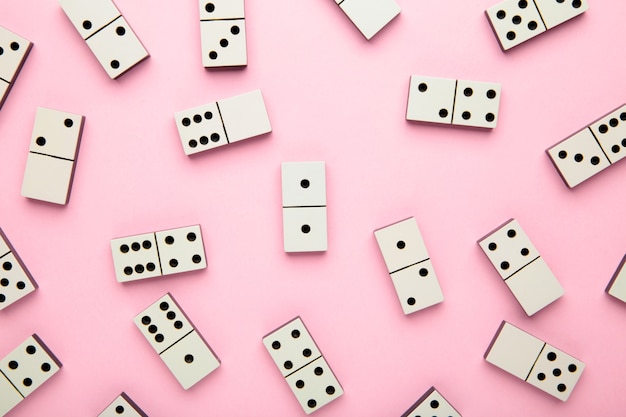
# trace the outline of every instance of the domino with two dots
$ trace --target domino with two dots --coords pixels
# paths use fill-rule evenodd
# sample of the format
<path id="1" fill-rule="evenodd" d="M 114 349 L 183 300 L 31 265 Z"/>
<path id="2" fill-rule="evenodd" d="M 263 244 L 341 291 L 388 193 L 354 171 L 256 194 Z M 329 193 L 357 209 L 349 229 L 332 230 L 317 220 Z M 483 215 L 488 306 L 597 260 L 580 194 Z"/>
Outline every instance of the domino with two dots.
<path id="1" fill-rule="evenodd" d="M 263 343 L 271 357 L 294 394 L 306 414 L 310 414 L 334 400 L 343 394 L 343 389 L 320 351 L 300 317 L 297 317 L 263 337 Z"/>
<path id="2" fill-rule="evenodd" d="M 1 26 L 0 27 L 0 109 L 1 109 L 25 62 L 33 45 L 30 41 L 16 34 Z"/>
<path id="3" fill-rule="evenodd" d="M 37 335 L 33 334 L 0 361 L 0 417 L 5 415 L 59 371 L 62 366 L 60 362 L 45 344 Z"/>
<path id="4" fill-rule="evenodd" d="M 6 235 L 0 227 L 0 311 L 33 292 L 38 288 L 37 284 L 6 236 Z"/>
<path id="5" fill-rule="evenodd" d="M 415 402 L 401 417 L 419 417 L 423 416 L 442 417 L 462 417 L 460 413 L 432 386 L 427 392 Z"/>
<path id="6" fill-rule="evenodd" d="M 486 10 L 486 15 L 503 51 L 506 51 L 585 12 L 589 7 L 586 0 L 505 0 Z"/>
<path id="7" fill-rule="evenodd" d="M 220 361 L 211 348 L 197 330 L 171 295 L 168 293 L 148 307 L 134 318 L 134 323 L 184 389 L 187 390 L 214 371 L 220 366 Z"/>
<path id="8" fill-rule="evenodd" d="M 626 303 L 626 254 L 622 260 L 605 290 L 608 294 L 616 298 L 621 301 Z"/>
<path id="9" fill-rule="evenodd" d="M 416 221 L 413 217 L 406 219 L 377 230 L 374 234 L 401 304 L 404 314 L 407 315 L 442 302 L 444 298 L 434 269 Z"/>
<path id="10" fill-rule="evenodd" d="M 585 367 L 583 362 L 532 335 L 503 320 L 499 328 L 484 355 L 486 361 L 551 395 L 563 401 L 567 400 L 578 381 Z"/>
<path id="11" fill-rule="evenodd" d="M 112 0 L 58 0 L 61 7 L 75 28 L 79 33 L 101 65 L 111 79 L 117 78 L 147 58 L 149 54 L 139 39 Z"/>
<path id="12" fill-rule="evenodd" d="M 494 128 L 497 124 L 501 91 L 501 85 L 497 83 L 490 83 L 413 75 L 410 79 L 410 83 L 406 117 L 410 121 L 414 121 L 484 128 Z"/>
<path id="13" fill-rule="evenodd" d="M 111 240 L 111 247 L 116 277 L 118 282 L 126 282 L 198 270 L 207 268 L 206 257 L 200 224 L 184 227 L 119 238 Z"/>
<path id="14" fill-rule="evenodd" d="M 190 155 L 195 154 L 215 148 L 268 133 L 272 130 L 262 94 L 259 89 L 246 93 L 175 113 L 175 121 L 185 154 Z"/>
<path id="15" fill-rule="evenodd" d="M 22 184 L 21 194 L 25 197 L 57 204 L 64 205 L 69 201 L 83 129 L 85 117 L 81 115 L 40 107 L 37 111 L 29 148 L 29 152 Z"/>
<path id="16" fill-rule="evenodd" d="M 106 409 L 101 412 L 97 417 L 148 417 L 126 393 L 123 392 L 118 396 L 108 405 Z"/>
<path id="17" fill-rule="evenodd" d="M 200 12 L 200 23 L 202 58 L 203 66 L 207 68 L 230 67 L 239 67 L 247 65 L 246 28 L 245 21 L 244 0 L 199 0 Z"/>
<path id="18" fill-rule="evenodd" d="M 527 315 L 531 316 L 558 299 L 564 294 L 564 290 L 526 234 L 515 219 L 510 219 L 478 241 L 479 245 L 492 264 L 513 294 Z"/>
<path id="19" fill-rule="evenodd" d="M 608 167 L 626 157 L 626 103 L 608 113 L 589 125 L 548 149 L 546 151 L 563 180 L 570 189 L 594 176 Z"/>
<path id="20" fill-rule="evenodd" d="M 325 162 L 284 162 L 281 166 L 282 188 L 283 224 L 284 252 L 315 252 L 326 251 L 328 246 L 327 239 L 327 218 Z"/>
<path id="21" fill-rule="evenodd" d="M 400 14 L 401 10 L 397 3 L 393 0 L 335 0 L 337 4 L 367 40 L 369 40 L 381 30 L 397 16 Z"/>

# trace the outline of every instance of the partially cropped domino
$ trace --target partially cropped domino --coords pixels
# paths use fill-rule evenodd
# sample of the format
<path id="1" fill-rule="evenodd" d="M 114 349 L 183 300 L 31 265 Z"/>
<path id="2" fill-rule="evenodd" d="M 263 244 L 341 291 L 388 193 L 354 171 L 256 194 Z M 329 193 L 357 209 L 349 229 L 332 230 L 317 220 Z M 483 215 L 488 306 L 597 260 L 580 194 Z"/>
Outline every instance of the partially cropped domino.
<path id="1" fill-rule="evenodd" d="M 608 294 L 626 303 L 626 254 L 622 260 L 605 290 Z"/>
<path id="2" fill-rule="evenodd" d="M 546 151 L 563 180 L 570 189 L 574 187 L 596 175 L 613 164 L 618 162 L 626 157 L 626 103 L 617 108 L 550 148 Z"/>
<path id="3" fill-rule="evenodd" d="M 262 93 L 259 89 L 250 92 L 221 100 L 175 113 L 175 121 L 185 154 L 190 155 L 208 150 L 268 133 L 272 130 Z"/>
<path id="4" fill-rule="evenodd" d="M 108 405 L 106 409 L 101 412 L 98 417 L 147 417 L 149 416 L 141 410 L 138 406 L 126 393 L 123 392 L 118 396 Z"/>
<path id="5" fill-rule="evenodd" d="M 0 110 L 5 101 L 19 74 L 22 67 L 26 60 L 33 45 L 30 41 L 12 32 L 5 28 L 0 26 Z"/>
<path id="6" fill-rule="evenodd" d="M 369 40 L 387 25 L 393 19 L 400 14 L 401 10 L 397 3 L 393 0 L 335 0 L 338 5 L 366 39 Z"/>
<path id="7" fill-rule="evenodd" d="M 501 48 L 505 51 L 510 49 L 585 12 L 589 7 L 586 0 L 505 0 L 485 10 L 487 17 L 500 44 Z"/>
<path id="8" fill-rule="evenodd" d="M 460 413 L 447 401 L 435 387 L 432 387 L 424 393 L 401 417 L 451 417 L 462 417 Z"/>
<path id="9" fill-rule="evenodd" d="M 20 300 L 37 289 L 38 285 L 13 247 L 5 233 L 0 228 L 0 311 Z"/>
<path id="10" fill-rule="evenodd" d="M 583 362 L 532 335 L 503 320 L 484 356 L 486 361 L 551 395 L 563 401 L 567 400 L 577 383 L 585 367 Z"/>

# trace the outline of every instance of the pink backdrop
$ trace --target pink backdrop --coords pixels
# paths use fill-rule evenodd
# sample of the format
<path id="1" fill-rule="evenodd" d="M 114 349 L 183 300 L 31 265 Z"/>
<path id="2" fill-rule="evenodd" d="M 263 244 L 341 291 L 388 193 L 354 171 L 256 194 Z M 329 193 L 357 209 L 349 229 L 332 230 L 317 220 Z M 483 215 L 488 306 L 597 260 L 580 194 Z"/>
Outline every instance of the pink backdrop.
<path id="1" fill-rule="evenodd" d="M 625 251 L 624 186 L 626 163 L 619 163 L 572 191 L 565 186 L 543 150 L 626 101 L 622 41 L 626 36 L 626 2 L 618 0 L 591 1 L 588 13 L 505 54 L 501 52 L 483 11 L 496 0 L 446 1 L 397 0 L 403 13 L 368 43 L 332 0 L 246 1 L 249 65 L 243 70 L 205 72 L 201 64 L 197 1 L 116 1 L 152 56 L 115 82 L 109 79 L 54 0 L 0 0 L 0 24 L 33 41 L 34 47 L 0 115 L 0 223 L 39 284 L 40 290 L 0 313 L 0 358 L 36 331 L 65 364 L 61 372 L 13 411 L 10 416 L 95 416 L 123 389 L 151 416 L 296 416 L 304 414 L 261 343 L 262 336 L 295 316 L 302 317 L 345 389 L 345 395 L 317 412 L 317 416 L 399 416 L 432 384 L 465 416 L 562 416 L 617 415 L 626 410 L 626 306 L 603 293 Z M 70 204 L 65 207 L 30 201 L 19 195 L 37 105 L 86 115 L 86 122 Z M 499 124 L 492 132 L 408 123 L 404 118 L 410 74 L 502 82 Z M 583 360 L 588 366 L 567 404 L 559 401 L 485 362 L 482 355 L 503 318 Z M 475 241 L 512 216 L 518 219 L 565 289 L 564 297 L 532 318 L 527 318 Z M 187 392 L 182 389 L 134 325 L 131 318 L 169 290 L 222 360 L 222 367 Z M 199 272 L 122 285 L 115 281 L 109 243 L 111 238 L 201 223 L 209 268 Z M 189 158 L 184 155 L 173 119 L 174 112 L 258 88 L 262 89 L 273 128 L 272 134 Z M 282 250 L 280 162 L 322 160 L 327 164 L 329 251 L 321 254 L 287 255 Z M 409 216 L 417 218 L 446 299 L 441 305 L 404 317 L 373 235 L 373 230 Z"/>

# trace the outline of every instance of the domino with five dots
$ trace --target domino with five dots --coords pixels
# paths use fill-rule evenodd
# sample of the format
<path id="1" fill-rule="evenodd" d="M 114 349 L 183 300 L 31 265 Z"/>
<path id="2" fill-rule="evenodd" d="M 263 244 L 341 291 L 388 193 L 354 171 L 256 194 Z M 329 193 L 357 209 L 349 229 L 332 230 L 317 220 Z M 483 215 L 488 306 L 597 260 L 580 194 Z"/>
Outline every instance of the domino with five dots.
<path id="1" fill-rule="evenodd" d="M 135 317 L 134 322 L 143 335 L 184 389 L 187 390 L 211 373 L 220 366 L 220 360 L 200 334 L 171 295 L 167 293 Z"/>
<path id="2" fill-rule="evenodd" d="M 112 79 L 117 78 L 147 58 L 149 54 L 115 5 L 112 0 L 58 0 L 63 10 L 108 75 Z"/>
<path id="3" fill-rule="evenodd" d="M 33 292 L 39 287 L 17 253 L 11 244 L 5 233 L 0 229 L 0 311 Z"/>
<path id="4" fill-rule="evenodd" d="M 505 0 L 486 10 L 486 15 L 503 51 L 506 51 L 585 12 L 589 7 L 586 0 Z"/>
<path id="5" fill-rule="evenodd" d="M 324 162 L 285 162 L 281 165 L 284 250 L 284 252 L 315 252 L 326 251 L 328 246 L 327 239 L 326 175 Z"/>
<path id="6" fill-rule="evenodd" d="M 39 107 L 37 111 L 29 148 L 29 152 L 22 184 L 21 194 L 25 197 L 57 204 L 64 205 L 68 203 L 70 196 L 82 134 L 85 116 Z"/>
<path id="7" fill-rule="evenodd" d="M 432 386 L 426 393 L 415 402 L 401 417 L 419 417 L 423 416 L 442 417 L 462 417 L 460 413 Z"/>
<path id="8" fill-rule="evenodd" d="M 401 10 L 397 3 L 393 0 L 335 0 L 338 5 L 366 39 L 369 40 L 396 17 L 400 14 Z"/>
<path id="9" fill-rule="evenodd" d="M 207 68 L 228 67 L 239 67 L 247 65 L 246 28 L 245 23 L 244 0 L 199 0 L 200 10 L 200 22 L 202 57 L 203 66 Z"/>
<path id="10" fill-rule="evenodd" d="M 564 294 L 564 290 L 526 234 L 515 219 L 511 219 L 478 241 L 479 245 L 492 264 L 513 294 L 527 315 L 531 316 L 558 299 Z"/>
<path id="11" fill-rule="evenodd" d="M 97 416 L 99 417 L 116 417 L 120 416 L 125 417 L 148 417 L 126 393 L 123 392 L 111 402 L 108 407 Z"/>
<path id="12" fill-rule="evenodd" d="M 187 156 L 268 133 L 272 130 L 262 94 L 260 90 L 255 90 L 250 92 L 175 113 L 175 120 L 184 151 Z"/>
<path id="13" fill-rule="evenodd" d="M 404 314 L 407 315 L 442 302 L 444 298 L 430 258 L 415 219 L 411 217 L 377 230 L 374 234 L 401 304 Z"/>
<path id="14" fill-rule="evenodd" d="M 486 361 L 526 382 L 563 401 L 567 400 L 578 381 L 585 367 L 583 362 L 509 323 L 503 320 L 499 328 L 484 355 Z"/>
<path id="15" fill-rule="evenodd" d="M 0 27 L 0 109 L 1 109 L 13 85 L 19 74 L 22 67 L 28 56 L 33 44 L 29 41 L 1 26 Z"/>
<path id="16" fill-rule="evenodd" d="M 111 240 L 111 247 L 117 281 L 122 282 L 134 281 L 144 279 L 203 269 L 207 266 L 202 234 L 200 224 L 184 227 L 119 238 Z"/>
<path id="17" fill-rule="evenodd" d="M 626 254 L 622 260 L 605 290 L 608 294 L 626 303 Z"/>
<path id="18" fill-rule="evenodd" d="M 310 414 L 339 397 L 343 394 L 343 389 L 314 341 L 300 317 L 297 317 L 263 337 L 263 343 L 271 357 L 294 394 L 306 414 Z"/>
<path id="19" fill-rule="evenodd" d="M 546 151 L 563 180 L 570 189 L 594 176 L 606 168 L 626 157 L 626 103 L 610 112 L 581 130 L 553 146 Z"/>
<path id="20" fill-rule="evenodd" d="M 406 117 L 410 121 L 414 121 L 484 128 L 492 128 L 496 127 L 498 117 L 501 91 L 501 85 L 497 83 L 490 83 L 413 75 L 410 79 L 410 83 Z"/>
<path id="21" fill-rule="evenodd" d="M 17 405 L 47 381 L 60 370 L 62 364 L 38 336 L 33 334 L 0 361 L 0 416 L 4 416 Z"/>

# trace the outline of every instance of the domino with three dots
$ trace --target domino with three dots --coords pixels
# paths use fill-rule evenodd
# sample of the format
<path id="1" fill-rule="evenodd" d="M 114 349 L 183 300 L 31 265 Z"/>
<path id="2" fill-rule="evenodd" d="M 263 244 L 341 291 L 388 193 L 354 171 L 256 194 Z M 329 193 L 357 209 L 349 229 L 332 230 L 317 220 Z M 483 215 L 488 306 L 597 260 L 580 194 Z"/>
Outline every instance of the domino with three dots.
<path id="1" fill-rule="evenodd" d="M 486 15 L 503 51 L 506 51 L 585 12 L 589 7 L 586 0 L 505 0 L 486 10 Z"/>
<path id="2" fill-rule="evenodd" d="M 410 314 L 442 302 L 444 298 L 430 258 L 415 219 L 412 217 L 376 230 L 374 234 L 383 257 L 405 315 Z"/>
<path id="3" fill-rule="evenodd" d="M 0 27 L 0 109 L 1 109 L 13 85 L 19 74 L 22 67 L 26 60 L 33 45 L 30 41 L 16 34 L 1 26 Z"/>
<path id="4" fill-rule="evenodd" d="M 589 179 L 608 167 L 626 157 L 626 103 L 608 113 L 586 127 L 548 149 L 546 151 L 561 177 L 568 187 L 572 188 Z"/>
<path id="5" fill-rule="evenodd" d="M 126 393 L 123 392 L 111 402 L 107 408 L 100 413 L 97 417 L 148 417 Z"/>
<path id="6" fill-rule="evenodd" d="M 37 335 L 33 334 L 0 361 L 0 417 L 5 415 L 59 371 L 62 366 L 60 362 L 45 344 Z"/>
<path id="7" fill-rule="evenodd" d="M 406 120 L 414 121 L 484 128 L 494 128 L 497 124 L 499 109 L 501 90 L 500 84 L 460 80 L 413 75 L 410 79 L 409 93 L 407 107 Z"/>
<path id="8" fill-rule="evenodd" d="M 246 30 L 244 6 L 244 0 L 199 0 L 200 10 L 200 23 L 202 54 L 202 61 L 205 68 L 232 67 L 247 66 Z"/>
<path id="9" fill-rule="evenodd" d="M 220 360 L 200 334 L 171 295 L 167 293 L 135 317 L 134 321 L 137 327 L 184 389 L 187 390 L 214 371 L 220 366 Z"/>
<path id="10" fill-rule="evenodd" d="M 281 166 L 282 188 L 284 252 L 317 252 L 326 251 L 328 246 L 327 239 L 326 175 L 324 162 L 284 162 Z"/>
<path id="11" fill-rule="evenodd" d="M 255 90 L 250 92 L 175 113 L 175 120 L 184 151 L 186 155 L 196 154 L 208 150 L 268 133 L 272 130 L 262 94 L 260 90 Z"/>
<path id="12" fill-rule="evenodd" d="M 61 205 L 67 204 L 70 197 L 85 117 L 81 115 L 39 107 L 36 114 L 21 191 L 22 196 Z"/>
<path id="13" fill-rule="evenodd" d="M 206 257 L 200 224 L 184 227 L 119 238 L 111 240 L 111 247 L 116 277 L 118 282 L 126 282 L 198 270 L 207 268 Z"/>
<path id="14" fill-rule="evenodd" d="M 0 311 L 33 292 L 38 288 L 37 284 L 6 236 L 6 235 L 0 227 Z"/>
<path id="15" fill-rule="evenodd" d="M 150 56 L 149 54 L 112 0 L 58 0 L 63 10 L 75 28 L 79 33 L 101 65 L 111 79 L 117 78 Z"/>
<path id="16" fill-rule="evenodd" d="M 526 234 L 515 219 L 510 219 L 478 241 L 479 245 L 492 264 L 513 294 L 527 315 L 531 316 L 558 299 L 564 294 L 564 290 Z"/>
<path id="17" fill-rule="evenodd" d="M 585 367 L 583 362 L 509 323 L 503 320 L 499 328 L 484 355 L 486 361 L 551 395 L 563 401 L 567 400 L 578 381 Z"/>
<path id="18" fill-rule="evenodd" d="M 306 414 L 310 414 L 334 400 L 343 394 L 343 389 L 314 341 L 300 317 L 297 317 L 263 337 L 263 343 L 271 357 L 294 394 Z"/>
<path id="19" fill-rule="evenodd" d="M 369 40 L 396 17 L 400 14 L 401 10 L 397 3 L 393 0 L 335 0 L 337 4 L 367 40 Z"/>

